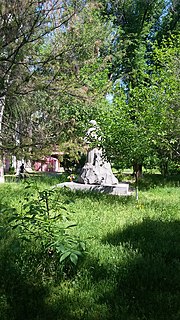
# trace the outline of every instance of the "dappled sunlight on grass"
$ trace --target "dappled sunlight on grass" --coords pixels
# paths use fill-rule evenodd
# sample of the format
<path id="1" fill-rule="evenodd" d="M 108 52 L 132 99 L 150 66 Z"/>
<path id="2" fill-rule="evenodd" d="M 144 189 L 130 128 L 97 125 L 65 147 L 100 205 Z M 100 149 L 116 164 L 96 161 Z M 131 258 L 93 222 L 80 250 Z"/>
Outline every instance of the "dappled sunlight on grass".
<path id="1" fill-rule="evenodd" d="M 134 196 L 128 197 L 119 197 L 97 193 L 74 191 L 58 188 L 59 198 L 65 203 L 69 219 L 77 224 L 76 228 L 71 229 L 71 233 L 83 240 L 86 245 L 86 252 L 75 267 L 68 265 L 61 267 L 52 264 L 50 255 L 46 266 L 37 247 L 31 247 L 30 243 L 21 248 L 14 232 L 2 234 L 0 253 L 0 266 L 2 270 L 0 280 L 0 302 L 3 320 L 24 320 L 24 314 L 27 320 L 75 320 L 138 320 L 179 320 L 180 270 L 180 188 L 165 185 L 139 191 L 139 201 L 136 201 Z M 0 199 L 1 205 L 5 204 L 9 207 L 15 206 L 18 210 L 24 192 L 24 183 L 15 184 L 11 183 L 0 187 Z M 51 188 L 52 182 L 43 182 L 39 184 L 40 188 Z M 2 216 L 1 225 L 6 221 L 6 217 Z"/>

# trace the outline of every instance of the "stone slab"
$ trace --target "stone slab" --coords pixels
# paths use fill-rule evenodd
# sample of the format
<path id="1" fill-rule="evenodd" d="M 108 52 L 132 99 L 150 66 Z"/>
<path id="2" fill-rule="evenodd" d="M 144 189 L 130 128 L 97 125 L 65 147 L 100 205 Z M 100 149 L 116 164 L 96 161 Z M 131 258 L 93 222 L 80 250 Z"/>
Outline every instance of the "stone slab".
<path id="1" fill-rule="evenodd" d="M 73 182 L 66 182 L 55 185 L 58 187 L 67 187 L 73 190 L 92 191 L 110 194 L 115 195 L 131 195 L 132 193 L 133 192 L 129 191 L 129 184 L 127 183 L 120 183 L 116 185 L 100 185 L 88 184 L 84 184 Z"/>

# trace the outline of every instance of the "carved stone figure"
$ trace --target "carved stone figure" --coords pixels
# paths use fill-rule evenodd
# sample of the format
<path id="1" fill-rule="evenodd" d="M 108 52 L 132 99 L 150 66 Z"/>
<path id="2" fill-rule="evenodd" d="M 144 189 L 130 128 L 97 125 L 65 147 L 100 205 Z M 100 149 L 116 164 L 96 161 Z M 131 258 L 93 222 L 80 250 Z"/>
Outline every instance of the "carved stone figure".
<path id="1" fill-rule="evenodd" d="M 78 182 L 86 184 L 109 185 L 119 184 L 117 179 L 114 175 L 111 168 L 110 163 L 105 160 L 102 153 L 102 149 L 100 146 L 101 137 L 100 133 L 100 129 L 97 125 L 96 121 L 91 119 L 90 124 L 92 125 L 88 130 L 84 139 L 87 145 L 88 145 L 87 160 L 78 178 Z"/>

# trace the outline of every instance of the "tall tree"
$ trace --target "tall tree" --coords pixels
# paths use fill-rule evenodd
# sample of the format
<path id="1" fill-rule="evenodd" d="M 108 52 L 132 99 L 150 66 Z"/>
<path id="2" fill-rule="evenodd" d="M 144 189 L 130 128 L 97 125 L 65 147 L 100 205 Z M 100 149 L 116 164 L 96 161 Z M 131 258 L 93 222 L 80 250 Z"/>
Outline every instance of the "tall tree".
<path id="1" fill-rule="evenodd" d="M 95 97 L 100 97 L 95 91 L 99 90 L 92 75 L 105 68 L 104 60 L 99 58 L 99 49 L 105 36 L 105 32 L 97 13 L 98 9 L 96 2 L 80 1 L 41 1 L 35 2 L 31 0 L 21 2 L 13 0 L 11 6 L 4 1 L 1 8 L 2 21 L 0 30 L 2 35 L 1 52 L 1 69 L 2 73 L 1 82 L 1 115 L 14 124 L 8 137 L 7 124 L 1 130 L 1 136 L 4 132 L 2 149 L 16 149 L 24 147 L 41 145 L 41 146 L 58 142 L 58 135 L 64 131 L 64 124 L 68 125 L 67 131 L 74 126 L 72 119 L 77 112 L 82 115 L 83 104 L 87 106 L 95 104 Z M 101 86 L 101 95 L 103 94 Z"/>
<path id="2" fill-rule="evenodd" d="M 180 68 L 179 61 L 179 53 L 180 46 L 179 37 L 173 37 L 163 42 L 161 48 L 154 44 L 153 53 L 154 67 L 150 66 L 149 80 L 149 84 L 144 85 L 144 83 L 131 89 L 131 97 L 127 103 L 126 95 L 123 91 L 123 89 L 116 85 L 116 90 L 113 102 L 107 109 L 102 125 L 105 133 L 104 144 L 108 155 L 114 162 L 121 167 L 129 166 L 141 163 L 148 166 L 158 166 L 164 174 L 168 173 L 168 167 L 171 163 L 178 167 L 180 152 L 180 126 L 179 89 L 180 85 L 179 80 L 179 72 Z"/>
<path id="3" fill-rule="evenodd" d="M 52 33 L 55 29 L 63 26 L 75 14 L 76 8 L 73 11 L 68 9 L 64 10 L 63 1 L 39 1 L 35 2 L 31 0 L 19 1 L 13 0 L 11 1 L 2 1 L 0 7 L 0 71 L 1 75 L 0 80 L 0 137 L 2 133 L 2 122 L 5 108 L 9 99 L 13 97 L 18 93 L 26 93 L 34 89 L 35 83 L 38 66 L 47 62 L 42 60 L 40 55 L 38 55 L 38 47 L 44 40 L 47 35 Z M 3 180 L 3 168 L 1 162 L 1 180 Z M 33 58 L 36 54 L 36 59 Z"/>
<path id="4" fill-rule="evenodd" d="M 112 43 L 112 64 L 111 77 L 116 80 L 119 79 L 126 85 L 128 89 L 137 85 L 139 79 L 143 71 L 146 67 L 146 62 L 145 55 L 149 45 L 147 40 L 152 36 L 154 26 L 157 24 L 162 14 L 165 7 L 165 3 L 164 0 L 157 0 L 153 1 L 145 0 L 130 0 L 126 1 L 122 0 L 114 1 L 106 1 L 101 1 L 105 4 L 105 8 L 104 12 L 106 17 L 111 18 L 114 28 L 114 35 Z"/>
<path id="5" fill-rule="evenodd" d="M 110 76 L 114 81 L 114 85 L 112 89 L 112 94 L 115 107 L 114 116 L 116 120 L 114 124 L 110 121 L 113 128 L 113 137 L 110 138 L 111 132 L 108 133 L 108 139 L 112 139 L 113 143 L 108 142 L 112 147 L 117 148 L 115 153 L 122 161 L 126 159 L 126 164 L 128 164 L 128 153 L 129 155 L 130 164 L 140 168 L 148 154 L 156 153 L 153 145 L 149 143 L 152 137 L 149 129 L 153 122 L 151 117 L 148 116 L 154 112 L 148 112 L 150 104 L 157 114 L 158 112 L 158 103 L 164 102 L 164 115 L 168 116 L 168 111 L 166 114 L 166 107 L 169 102 L 169 109 L 171 105 L 168 94 L 162 94 L 167 92 L 167 88 L 163 79 L 168 79 L 168 72 L 158 65 L 153 56 L 154 48 L 154 44 L 158 38 L 158 45 L 161 46 L 159 53 L 164 51 L 163 35 L 167 29 L 174 32 L 178 29 L 177 13 L 179 9 L 176 0 L 175 2 L 160 0 L 153 1 L 131 0 L 125 1 L 121 0 L 117 1 L 99 1 L 105 5 L 103 13 L 105 18 L 111 19 L 113 28 L 112 37 L 112 45 L 110 50 L 112 55 L 112 65 L 109 72 Z M 172 89 L 173 95 L 177 95 L 177 79 L 175 70 L 173 67 L 173 76 L 171 76 L 172 83 L 176 83 L 176 89 Z M 164 120 L 162 126 L 156 132 L 163 130 Z M 159 92 L 155 92 L 153 88 L 158 88 Z M 171 9 L 176 5 L 175 12 Z M 156 81 L 161 76 L 162 80 Z M 170 29 L 170 21 L 173 22 Z M 168 48 L 167 42 L 165 48 Z M 160 91 L 160 84 L 162 87 Z M 119 123 L 117 120 L 119 116 Z M 106 147 L 109 148 L 107 143 Z"/>

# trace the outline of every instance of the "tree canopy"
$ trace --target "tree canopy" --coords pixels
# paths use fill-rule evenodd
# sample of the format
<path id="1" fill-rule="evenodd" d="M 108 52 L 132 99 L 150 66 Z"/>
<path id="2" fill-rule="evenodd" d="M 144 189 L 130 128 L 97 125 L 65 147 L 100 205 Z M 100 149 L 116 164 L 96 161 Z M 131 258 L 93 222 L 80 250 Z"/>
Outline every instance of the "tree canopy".
<path id="1" fill-rule="evenodd" d="M 95 118 L 102 127 L 104 134 L 102 142 L 107 155 L 117 166 L 123 167 L 138 163 L 151 166 L 156 165 L 166 171 L 168 161 L 178 163 L 179 153 L 179 18 L 180 7 L 178 1 L 160 0 L 151 1 L 133 0 L 108 1 L 104 0 L 90 1 L 79 0 L 61 1 L 34 1 L 30 0 L 22 1 L 13 0 L 9 2 L 2 1 L 0 7 L 0 72 L 0 120 L 1 150 L 12 154 L 32 156 L 36 154 L 43 153 L 48 146 L 57 145 L 69 140 L 72 146 L 72 140 L 81 145 L 83 133 L 88 120 Z"/>
<path id="2" fill-rule="evenodd" d="M 99 79 L 106 67 L 106 62 L 99 55 L 99 49 L 109 31 L 101 22 L 98 5 L 88 1 L 37 1 L 28 0 L 23 2 L 13 1 L 10 7 L 5 0 L 1 6 L 1 23 L 0 27 L 1 39 L 1 79 L 0 83 L 1 107 L 1 132 L 2 138 L 1 149 L 15 152 L 19 148 L 21 152 L 29 147 L 41 147 L 57 143 L 65 137 L 74 134 L 74 127 L 78 127 L 79 121 L 96 111 L 96 98 L 103 95 L 107 84 L 102 75 L 100 87 Z"/>
<path id="3" fill-rule="evenodd" d="M 110 71 L 110 76 L 114 81 L 111 93 L 113 98 L 113 102 L 110 106 L 110 114 L 108 106 L 107 113 L 103 116 L 108 120 L 103 123 L 105 135 L 105 148 L 108 155 L 115 163 L 119 163 L 121 167 L 135 164 L 158 165 L 162 170 L 167 172 L 167 163 L 174 160 L 178 163 L 179 151 L 179 75 L 179 23 L 177 17 L 179 14 L 179 7 L 176 2 L 164 1 L 135 1 L 103 1 L 105 8 L 103 12 L 105 19 L 112 19 L 113 28 L 114 32 L 110 49 L 112 54 L 112 63 Z M 173 22 L 170 28 L 170 21 Z"/>

